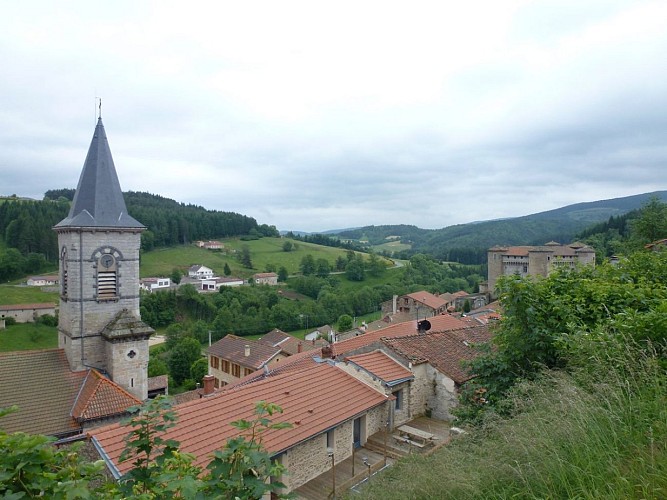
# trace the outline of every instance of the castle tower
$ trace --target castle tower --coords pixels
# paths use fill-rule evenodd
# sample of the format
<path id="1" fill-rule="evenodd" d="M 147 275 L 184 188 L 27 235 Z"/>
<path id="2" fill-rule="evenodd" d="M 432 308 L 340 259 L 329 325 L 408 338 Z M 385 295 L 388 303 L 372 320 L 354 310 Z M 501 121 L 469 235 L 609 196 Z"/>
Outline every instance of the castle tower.
<path id="1" fill-rule="evenodd" d="M 139 254 L 141 233 L 146 227 L 128 215 L 101 117 L 96 127 L 68 216 L 53 228 L 57 232 L 60 257 L 60 304 L 58 329 L 59 347 L 64 349 L 72 370 L 95 368 L 109 375 L 112 380 L 142 400 L 147 398 L 148 338 L 154 331 L 140 320 L 139 303 Z"/>

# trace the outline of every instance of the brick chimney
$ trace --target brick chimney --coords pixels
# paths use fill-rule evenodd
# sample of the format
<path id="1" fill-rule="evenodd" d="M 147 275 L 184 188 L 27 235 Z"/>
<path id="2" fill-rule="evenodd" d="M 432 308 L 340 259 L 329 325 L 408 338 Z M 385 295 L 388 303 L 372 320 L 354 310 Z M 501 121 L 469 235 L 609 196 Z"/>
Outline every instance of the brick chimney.
<path id="1" fill-rule="evenodd" d="M 322 359 L 333 359 L 333 350 L 331 346 L 332 345 L 326 345 L 322 347 L 321 351 L 321 355 Z"/>
<path id="2" fill-rule="evenodd" d="M 208 396 L 214 393 L 214 376 L 212 375 L 205 375 L 203 378 L 203 396 Z"/>
<path id="3" fill-rule="evenodd" d="M 244 348 L 244 355 L 245 357 L 249 357 L 250 355 L 250 345 L 248 344 L 246 344 Z"/>
<path id="4" fill-rule="evenodd" d="M 299 342 L 297 346 L 297 353 L 301 353 L 303 350 L 303 346 L 302 342 Z"/>

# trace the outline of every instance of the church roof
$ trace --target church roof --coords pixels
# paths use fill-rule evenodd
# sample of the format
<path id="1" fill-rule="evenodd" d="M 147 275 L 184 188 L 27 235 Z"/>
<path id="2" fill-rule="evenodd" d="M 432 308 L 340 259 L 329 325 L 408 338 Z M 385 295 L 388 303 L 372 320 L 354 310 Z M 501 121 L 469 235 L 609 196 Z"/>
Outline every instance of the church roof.
<path id="1" fill-rule="evenodd" d="M 105 327 L 102 331 L 102 336 L 109 340 L 114 340 L 132 338 L 147 338 L 154 333 L 154 330 L 148 325 L 133 315 L 126 309 L 121 309 L 116 315 Z"/>
<path id="2" fill-rule="evenodd" d="M 61 437 L 81 432 L 83 423 L 122 414 L 130 407 L 142 403 L 113 382 L 107 379 L 94 369 L 71 371 L 70 367 L 63 349 L 48 349 L 46 350 L 23 351 L 0 353 L 0 408 L 16 405 L 19 410 L 0 419 L 0 429 L 10 433 L 19 431 L 34 434 L 52 435 Z"/>
<path id="3" fill-rule="evenodd" d="M 103 124 L 99 117 L 68 216 L 56 225 L 55 229 L 67 227 L 144 228 L 144 226 L 128 214 Z"/>

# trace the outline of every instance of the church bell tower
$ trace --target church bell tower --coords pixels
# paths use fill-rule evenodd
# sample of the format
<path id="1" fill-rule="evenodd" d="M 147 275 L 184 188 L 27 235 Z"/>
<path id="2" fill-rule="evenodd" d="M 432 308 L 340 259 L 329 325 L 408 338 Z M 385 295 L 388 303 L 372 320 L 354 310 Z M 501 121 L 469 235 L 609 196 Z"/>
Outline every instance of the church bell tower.
<path id="1" fill-rule="evenodd" d="M 139 304 L 139 252 L 143 225 L 128 215 L 101 116 L 98 120 L 68 216 L 53 228 L 57 232 L 60 257 L 60 304 L 58 329 L 59 347 L 64 349 L 72 370 L 94 368 L 107 375 L 116 383 L 140 399 L 147 399 L 148 338 L 154 331 L 140 319 Z"/>

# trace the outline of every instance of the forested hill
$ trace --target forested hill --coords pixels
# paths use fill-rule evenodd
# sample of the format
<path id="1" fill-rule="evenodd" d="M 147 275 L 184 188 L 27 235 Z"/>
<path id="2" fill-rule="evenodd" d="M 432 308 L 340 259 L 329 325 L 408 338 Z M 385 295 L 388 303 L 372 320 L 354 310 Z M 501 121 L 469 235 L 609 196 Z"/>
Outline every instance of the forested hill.
<path id="1" fill-rule="evenodd" d="M 184 204 L 156 195 L 140 192 L 128 192 L 124 194 L 129 214 L 148 227 L 142 235 L 142 249 L 149 250 L 155 247 L 187 243 L 195 240 L 245 235 L 270 236 L 278 236 L 275 226 L 258 225 L 254 218 L 231 212 L 208 210 L 198 206 Z M 4 238 L 6 246 L 17 249 L 24 255 L 32 253 L 43 254 L 49 262 L 57 259 L 57 239 L 52 227 L 66 216 L 74 193 L 74 189 L 47 190 L 43 201 L 25 200 L 7 200 L 0 204 L 0 233 Z"/>
<path id="2" fill-rule="evenodd" d="M 594 224 L 606 221 L 640 208 L 654 196 L 667 203 L 667 190 L 627 197 L 576 204 L 553 210 L 515 218 L 480 222 L 457 225 L 435 230 L 421 229 L 415 226 L 400 225 L 363 227 L 338 233 L 339 238 L 368 241 L 372 245 L 379 245 L 393 239 L 412 245 L 411 253 L 418 252 L 432 255 L 440 259 L 471 263 L 483 262 L 488 248 L 495 245 L 540 245 L 552 240 L 564 243 L 570 243 L 577 234 Z"/>

